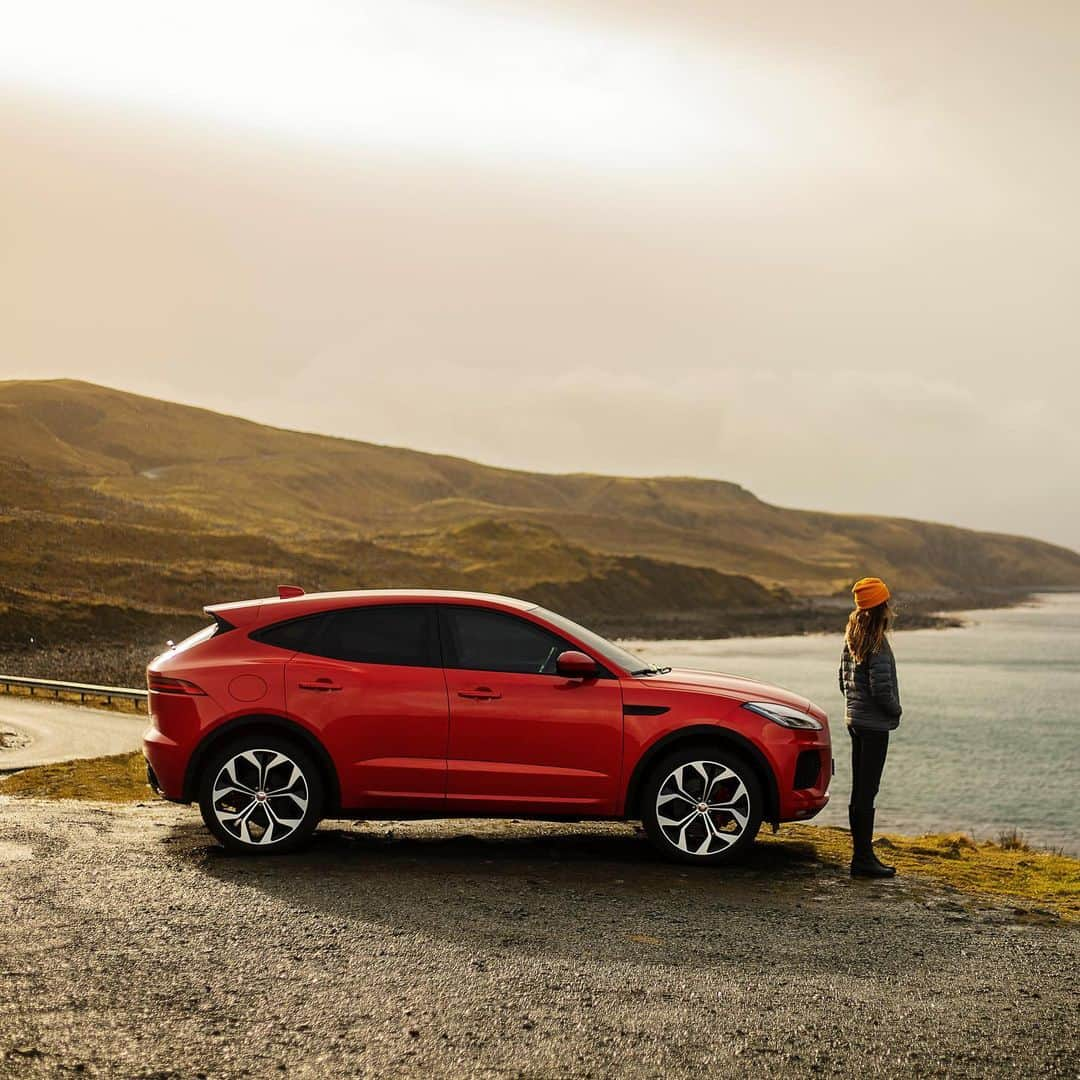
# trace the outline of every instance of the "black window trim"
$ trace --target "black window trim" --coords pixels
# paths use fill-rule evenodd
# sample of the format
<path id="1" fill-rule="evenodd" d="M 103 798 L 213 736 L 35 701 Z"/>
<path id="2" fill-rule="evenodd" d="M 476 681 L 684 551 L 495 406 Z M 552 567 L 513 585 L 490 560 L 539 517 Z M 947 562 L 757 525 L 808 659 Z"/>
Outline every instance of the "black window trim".
<path id="1" fill-rule="evenodd" d="M 542 621 L 526 618 L 519 613 L 480 604 L 448 603 L 435 604 L 437 609 L 441 656 L 444 669 L 460 671 L 483 671 L 501 675 L 538 675 L 549 678 L 566 678 L 556 672 L 509 672 L 483 668 L 466 668 L 458 665 L 456 647 L 446 613 L 450 610 L 480 611 L 531 625 L 555 638 L 566 647 L 562 650 L 581 652 L 593 659 L 597 666 L 596 679 L 616 679 L 615 674 L 589 650 L 571 641 Z"/>
<path id="2" fill-rule="evenodd" d="M 324 609 L 259 627 L 248 634 L 249 638 L 269 647 L 280 649 L 295 656 L 304 656 L 338 663 L 357 664 L 384 667 L 422 667 L 445 668 L 442 640 L 441 623 L 436 604 L 429 602 L 417 603 L 391 602 L 382 603 L 356 604 Z M 312 649 L 321 647 L 329 627 L 337 614 L 356 610 L 381 609 L 396 608 L 422 609 L 428 618 L 428 645 L 432 662 L 428 664 L 398 664 L 381 661 L 365 661 L 341 659 Z M 322 619 L 322 625 L 307 649 L 299 649 L 282 646 L 263 640 L 263 635 L 290 625 Z"/>

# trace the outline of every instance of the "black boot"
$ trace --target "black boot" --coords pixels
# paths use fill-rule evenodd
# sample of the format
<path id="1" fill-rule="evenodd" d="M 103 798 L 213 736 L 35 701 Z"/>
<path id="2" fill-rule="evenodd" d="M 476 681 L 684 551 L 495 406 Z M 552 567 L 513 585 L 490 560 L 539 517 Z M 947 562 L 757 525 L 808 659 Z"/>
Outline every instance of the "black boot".
<path id="1" fill-rule="evenodd" d="M 849 820 L 853 845 L 853 856 L 850 869 L 852 877 L 890 877 L 896 874 L 895 868 L 881 863 L 877 858 L 872 846 L 874 820 L 875 814 L 874 809 L 864 810 L 849 806 Z"/>

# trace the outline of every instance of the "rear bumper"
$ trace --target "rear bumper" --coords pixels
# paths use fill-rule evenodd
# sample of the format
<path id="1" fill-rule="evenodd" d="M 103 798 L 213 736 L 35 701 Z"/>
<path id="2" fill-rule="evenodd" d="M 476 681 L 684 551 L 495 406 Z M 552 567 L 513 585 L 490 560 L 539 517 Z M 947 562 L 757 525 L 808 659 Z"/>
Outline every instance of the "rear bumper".
<path id="1" fill-rule="evenodd" d="M 165 736 L 160 730 L 152 726 L 143 735 L 143 752 L 147 765 L 149 783 L 158 794 L 171 801 L 186 801 L 183 797 L 185 771 L 189 754 L 179 744 Z"/>
<path id="2" fill-rule="evenodd" d="M 163 796 L 162 790 L 152 767 L 147 760 L 146 764 L 147 782 L 151 789 L 159 796 Z"/>

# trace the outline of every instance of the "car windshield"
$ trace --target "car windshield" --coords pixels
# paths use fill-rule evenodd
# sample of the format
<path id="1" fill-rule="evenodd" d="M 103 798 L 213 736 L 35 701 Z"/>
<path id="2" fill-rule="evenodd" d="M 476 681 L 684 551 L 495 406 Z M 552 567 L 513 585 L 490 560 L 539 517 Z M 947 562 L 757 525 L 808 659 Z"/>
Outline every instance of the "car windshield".
<path id="1" fill-rule="evenodd" d="M 541 607 L 537 607 L 531 610 L 554 627 L 563 631 L 576 639 L 610 663 L 635 675 L 657 674 L 664 670 L 656 667 L 638 656 L 610 641 L 593 631 L 561 615 Z"/>

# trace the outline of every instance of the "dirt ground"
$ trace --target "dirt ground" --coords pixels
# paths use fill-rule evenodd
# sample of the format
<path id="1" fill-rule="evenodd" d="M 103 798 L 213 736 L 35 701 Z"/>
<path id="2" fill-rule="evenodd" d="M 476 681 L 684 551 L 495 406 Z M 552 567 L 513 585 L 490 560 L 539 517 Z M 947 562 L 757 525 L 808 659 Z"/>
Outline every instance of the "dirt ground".
<path id="1" fill-rule="evenodd" d="M 760 845 L 745 866 L 725 871 L 686 869 L 659 862 L 631 826 L 458 821 L 409 824 L 323 824 L 309 853 L 263 860 L 227 856 L 210 843 L 195 810 L 161 803 L 115 805 L 0 799 L 0 1075 L 145 1077 L 444 1077 L 1077 1076 L 1080 939 L 1076 925 L 907 881 L 857 882 L 775 845 Z"/>

